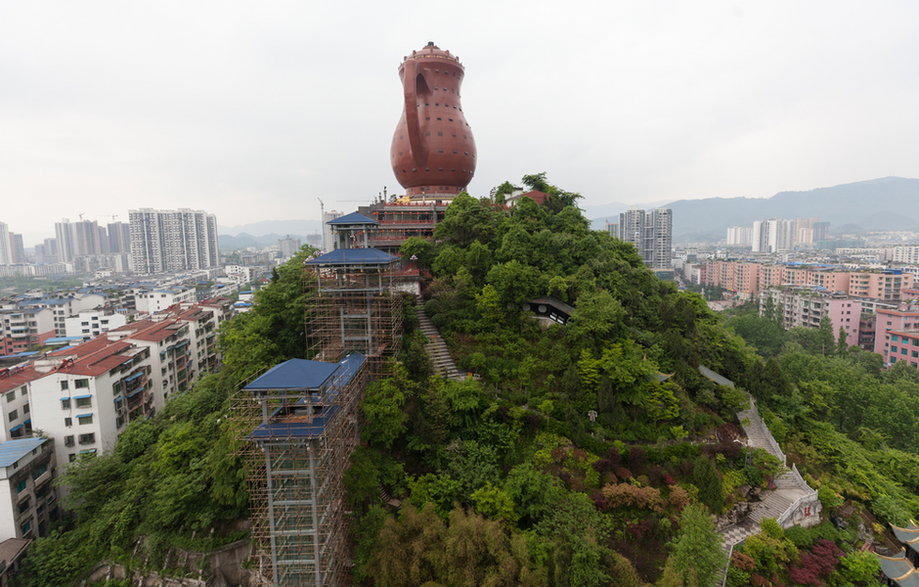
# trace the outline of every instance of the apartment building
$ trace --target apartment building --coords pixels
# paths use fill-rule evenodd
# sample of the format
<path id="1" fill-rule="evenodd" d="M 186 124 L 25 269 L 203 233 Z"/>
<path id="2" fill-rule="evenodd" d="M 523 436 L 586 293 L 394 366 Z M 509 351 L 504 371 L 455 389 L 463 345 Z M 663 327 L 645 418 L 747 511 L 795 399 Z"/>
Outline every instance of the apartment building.
<path id="1" fill-rule="evenodd" d="M 0 541 L 12 538 L 23 538 L 28 539 L 47 535 L 51 524 L 60 517 L 57 501 L 57 491 L 53 484 L 56 468 L 53 452 L 54 441 L 47 438 L 27 438 L 0 442 Z"/>
<path id="2" fill-rule="evenodd" d="M 84 454 L 104 453 L 112 449 L 118 437 L 128 423 L 134 419 L 154 415 L 153 394 L 150 383 L 151 366 L 149 349 L 126 341 L 111 341 L 103 335 L 86 343 L 59 351 L 33 364 L 34 379 L 29 382 L 33 427 L 54 440 L 57 465 L 62 466 Z"/>
<path id="3" fill-rule="evenodd" d="M 865 271 L 849 271 L 827 266 L 796 264 L 772 264 L 750 261 L 712 259 L 707 261 L 703 275 L 705 285 L 716 285 L 733 292 L 741 298 L 755 298 L 763 290 L 769 287 L 782 285 L 822 287 L 831 292 L 843 292 L 852 297 L 877 299 L 889 302 L 899 301 L 903 291 L 912 287 L 914 279 L 912 274 L 899 270 Z"/>
<path id="4" fill-rule="evenodd" d="M 74 316 L 65 319 L 65 337 L 71 338 L 80 337 L 85 342 L 113 329 L 123 326 L 127 323 L 127 317 L 123 314 L 108 313 L 103 310 L 91 310 L 80 312 Z"/>
<path id="5" fill-rule="evenodd" d="M 137 273 L 148 274 L 209 268 L 219 266 L 219 254 L 216 217 L 203 211 L 185 209 L 169 210 L 139 209 L 129 211 L 132 268 Z"/>
<path id="6" fill-rule="evenodd" d="M 41 343 L 55 335 L 53 310 L 49 308 L 26 308 L 22 309 L 6 309 L 0 310 L 0 355 L 9 355 L 29 351 L 33 346 Z"/>
<path id="7" fill-rule="evenodd" d="M 0 222 L 0 265 L 8 265 L 14 263 L 13 259 L 14 257 L 12 249 L 12 243 L 7 223 Z"/>
<path id="8" fill-rule="evenodd" d="M 919 368 L 919 308 L 914 306 L 903 309 L 878 309 L 875 322 L 875 329 L 874 352 L 880 354 L 884 359 L 884 363 L 890 365 L 899 362 L 905 362 L 915 368 Z"/>
<path id="9" fill-rule="evenodd" d="M 192 303 L 196 301 L 196 293 L 194 288 L 188 288 L 174 287 L 135 292 L 134 301 L 135 308 L 139 313 L 151 314 L 161 312 L 177 304 L 186 303 Z"/>
<path id="10" fill-rule="evenodd" d="M 30 381 L 34 379 L 34 370 L 27 365 L 21 365 L 10 368 L 0 369 L 0 422 L 0 441 L 4 441 L 26 437 L 31 435 L 33 429 L 32 425 L 30 395 Z"/>
<path id="11" fill-rule="evenodd" d="M 782 313 L 783 328 L 804 327 L 817 328 L 825 317 L 829 320 L 835 337 L 842 329 L 846 334 L 846 343 L 850 346 L 857 346 L 859 343 L 862 308 L 859 300 L 850 298 L 844 294 L 825 291 L 817 286 L 785 286 L 764 290 L 759 297 L 760 315 L 764 315 L 770 304 Z"/>
<path id="12" fill-rule="evenodd" d="M 618 226 L 619 233 L 618 238 L 624 241 L 634 244 L 646 265 L 652 269 L 659 270 L 672 270 L 672 211 L 668 209 L 654 209 L 652 210 L 630 210 L 620 214 Z"/>
<path id="13" fill-rule="evenodd" d="M 79 293 L 64 297 L 42 298 L 33 298 L 20 301 L 16 306 L 23 309 L 36 308 L 47 308 L 52 311 L 53 327 L 56 336 L 66 336 L 66 319 L 79 314 L 79 312 L 94 309 L 102 306 L 105 302 L 105 297 L 99 294 L 85 293 Z"/>

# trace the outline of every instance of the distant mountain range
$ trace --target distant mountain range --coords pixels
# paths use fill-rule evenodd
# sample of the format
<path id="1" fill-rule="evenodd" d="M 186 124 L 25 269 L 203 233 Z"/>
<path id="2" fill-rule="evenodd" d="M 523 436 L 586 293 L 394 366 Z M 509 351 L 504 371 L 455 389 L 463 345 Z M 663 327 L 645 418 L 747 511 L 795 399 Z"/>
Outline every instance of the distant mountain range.
<path id="1" fill-rule="evenodd" d="M 278 240 L 287 236 L 300 239 L 305 244 L 307 235 L 317 234 L 321 233 L 321 222 L 317 220 L 270 220 L 232 227 L 218 226 L 219 247 L 222 252 L 228 252 L 249 247 L 261 248 L 272 245 L 277 244 Z"/>
<path id="2" fill-rule="evenodd" d="M 690 200 L 679 200 L 662 206 L 673 209 L 673 239 L 675 243 L 686 242 L 716 241 L 725 238 L 727 226 L 751 225 L 756 219 L 812 217 L 831 223 L 831 232 L 839 232 L 844 226 L 847 233 L 874 230 L 919 230 L 919 179 L 887 177 L 806 191 L 781 192 L 769 198 L 710 198 Z M 597 223 L 605 224 L 605 219 L 590 213 L 595 228 L 605 228 Z"/>

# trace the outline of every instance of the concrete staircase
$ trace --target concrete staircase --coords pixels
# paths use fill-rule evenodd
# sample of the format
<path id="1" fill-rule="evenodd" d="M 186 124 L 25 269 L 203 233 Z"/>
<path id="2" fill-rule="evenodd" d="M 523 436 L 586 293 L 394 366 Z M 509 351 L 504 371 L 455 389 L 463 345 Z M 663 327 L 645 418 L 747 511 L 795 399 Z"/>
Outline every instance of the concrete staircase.
<path id="1" fill-rule="evenodd" d="M 460 381 L 465 380 L 465 375 L 458 371 L 447 347 L 436 328 L 424 311 L 419 297 L 416 302 L 416 313 L 419 320 L 419 328 L 427 339 L 425 349 L 432 363 L 435 373 L 445 378 Z"/>

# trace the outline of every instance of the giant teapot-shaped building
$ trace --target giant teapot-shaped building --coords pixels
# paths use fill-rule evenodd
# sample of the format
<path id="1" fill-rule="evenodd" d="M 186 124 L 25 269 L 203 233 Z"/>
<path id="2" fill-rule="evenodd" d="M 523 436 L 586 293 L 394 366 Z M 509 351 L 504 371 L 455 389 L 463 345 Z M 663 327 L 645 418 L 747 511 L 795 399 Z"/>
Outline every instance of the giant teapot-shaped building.
<path id="1" fill-rule="evenodd" d="M 476 165 L 476 149 L 470 126 L 466 121 L 462 108 L 460 91 L 464 70 L 457 57 L 429 42 L 426 46 L 405 58 L 399 69 L 404 95 L 404 109 L 393 138 L 391 150 L 391 162 L 396 178 L 412 199 L 429 199 L 443 196 L 449 198 L 464 190 L 473 177 Z"/>

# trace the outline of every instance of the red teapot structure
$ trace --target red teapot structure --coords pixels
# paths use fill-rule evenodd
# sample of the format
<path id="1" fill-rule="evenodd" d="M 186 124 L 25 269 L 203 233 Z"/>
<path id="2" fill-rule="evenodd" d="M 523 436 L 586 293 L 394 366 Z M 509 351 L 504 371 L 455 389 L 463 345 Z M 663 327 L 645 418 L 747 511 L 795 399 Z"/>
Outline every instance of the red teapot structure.
<path id="1" fill-rule="evenodd" d="M 429 42 L 425 47 L 406 57 L 399 68 L 404 90 L 404 109 L 394 134 L 391 149 L 391 163 L 396 178 L 412 199 L 428 199 L 444 196 L 451 198 L 465 189 L 474 175 L 476 164 L 476 149 L 471 129 L 462 110 L 460 89 L 465 70 L 457 57 Z"/>

